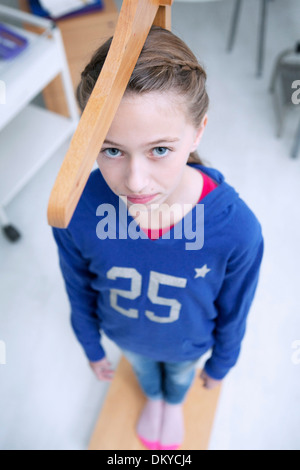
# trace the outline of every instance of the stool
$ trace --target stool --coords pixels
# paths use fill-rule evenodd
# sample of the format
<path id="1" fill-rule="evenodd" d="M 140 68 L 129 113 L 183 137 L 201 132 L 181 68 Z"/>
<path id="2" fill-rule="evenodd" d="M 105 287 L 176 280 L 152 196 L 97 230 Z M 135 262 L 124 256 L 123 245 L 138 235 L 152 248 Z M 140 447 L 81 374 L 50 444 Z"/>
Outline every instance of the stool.
<path id="1" fill-rule="evenodd" d="M 299 121 L 298 127 L 297 129 L 295 138 L 293 146 L 291 153 L 291 157 L 294 158 L 296 158 L 299 152 L 300 148 L 300 119 Z"/>
<path id="2" fill-rule="evenodd" d="M 287 49 L 280 53 L 276 59 L 271 79 L 270 88 L 270 92 L 273 93 L 275 110 L 277 118 L 277 135 L 279 138 L 282 134 L 284 119 L 286 113 L 289 109 L 292 110 L 300 111 L 300 104 L 295 103 L 293 96 L 295 91 L 292 85 L 300 80 L 300 42 L 298 42 L 294 49 Z M 299 149 L 300 131 L 300 125 L 297 131 L 295 140 L 291 155 L 294 159 L 296 157 Z"/>

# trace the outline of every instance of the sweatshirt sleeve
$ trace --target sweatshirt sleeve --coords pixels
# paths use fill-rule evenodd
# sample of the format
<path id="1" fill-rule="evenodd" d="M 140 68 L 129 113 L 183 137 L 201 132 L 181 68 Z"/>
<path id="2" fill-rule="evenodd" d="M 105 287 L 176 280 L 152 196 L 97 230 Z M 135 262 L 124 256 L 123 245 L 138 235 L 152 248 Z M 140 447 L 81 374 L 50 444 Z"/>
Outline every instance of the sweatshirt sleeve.
<path id="1" fill-rule="evenodd" d="M 205 365 L 205 370 L 210 377 L 219 380 L 223 379 L 232 367 L 236 364 L 240 351 L 241 343 L 245 333 L 247 316 L 253 300 L 258 281 L 260 267 L 263 254 L 263 239 L 259 223 L 255 219 L 256 223 L 252 226 L 243 240 L 238 242 L 234 253 L 228 262 L 224 280 L 221 288 L 215 303 L 218 313 L 214 335 L 215 342 L 213 347 L 212 354 Z M 243 229 L 243 234 L 247 233 Z"/>
<path id="2" fill-rule="evenodd" d="M 76 336 L 82 347 L 87 357 L 91 361 L 96 361 L 101 359 L 106 355 L 100 343 L 101 335 L 100 333 L 99 320 L 96 313 L 97 309 L 97 300 L 98 294 L 92 287 L 91 283 L 94 276 L 90 271 L 88 265 L 88 261 L 83 258 L 80 251 L 76 246 L 71 235 L 67 229 L 59 229 L 53 228 L 53 234 L 58 248 L 59 262 L 71 308 L 71 323 Z"/>

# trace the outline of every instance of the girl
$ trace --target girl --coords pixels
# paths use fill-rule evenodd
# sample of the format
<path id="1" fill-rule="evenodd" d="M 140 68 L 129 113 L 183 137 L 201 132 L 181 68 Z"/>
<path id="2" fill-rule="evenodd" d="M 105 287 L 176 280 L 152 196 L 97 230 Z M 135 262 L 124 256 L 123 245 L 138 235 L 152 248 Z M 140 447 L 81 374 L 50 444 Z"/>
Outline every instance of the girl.
<path id="1" fill-rule="evenodd" d="M 97 160 L 99 168 L 92 172 L 72 219 L 67 229 L 53 229 L 58 247 L 61 267 L 70 301 L 72 326 L 97 377 L 102 380 L 111 380 L 113 372 L 100 341 L 100 329 L 116 343 L 131 363 L 147 399 L 146 404 L 137 424 L 137 435 L 148 449 L 177 449 L 183 441 L 184 433 L 182 405 L 195 376 L 195 366 L 199 358 L 210 349 L 211 354 L 201 375 L 205 387 L 212 388 L 222 380 L 237 361 L 246 323 L 246 319 L 256 288 L 263 249 L 263 242 L 260 225 L 254 215 L 218 171 L 204 166 L 195 152 L 207 123 L 208 98 L 205 87 L 206 75 L 194 55 L 182 41 L 169 31 L 154 26 L 150 32 Z M 108 40 L 95 54 L 83 72 L 77 95 L 81 110 L 85 107 L 102 67 L 110 45 Z"/>

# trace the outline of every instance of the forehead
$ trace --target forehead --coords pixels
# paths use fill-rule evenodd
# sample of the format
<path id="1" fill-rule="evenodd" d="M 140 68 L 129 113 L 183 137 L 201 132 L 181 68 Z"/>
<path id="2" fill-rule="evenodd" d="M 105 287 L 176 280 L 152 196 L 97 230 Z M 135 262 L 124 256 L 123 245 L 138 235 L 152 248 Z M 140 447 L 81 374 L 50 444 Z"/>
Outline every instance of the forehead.
<path id="1" fill-rule="evenodd" d="M 110 129 L 107 136 L 114 134 L 132 136 L 138 139 L 138 134 L 166 132 L 168 130 L 175 132 L 181 132 L 186 125 L 189 125 L 184 103 L 182 98 L 170 92 L 150 92 L 138 94 L 136 93 L 126 92 L 121 102 L 114 118 Z"/>
<path id="2" fill-rule="evenodd" d="M 139 105 L 139 104 L 150 107 L 154 107 L 161 110 L 167 112 L 172 110 L 178 112 L 182 113 L 184 110 L 180 108 L 183 106 L 183 98 L 177 93 L 170 91 L 160 92 L 162 91 L 156 91 L 137 93 L 131 91 L 127 91 L 124 95 L 121 103 L 131 105 Z"/>

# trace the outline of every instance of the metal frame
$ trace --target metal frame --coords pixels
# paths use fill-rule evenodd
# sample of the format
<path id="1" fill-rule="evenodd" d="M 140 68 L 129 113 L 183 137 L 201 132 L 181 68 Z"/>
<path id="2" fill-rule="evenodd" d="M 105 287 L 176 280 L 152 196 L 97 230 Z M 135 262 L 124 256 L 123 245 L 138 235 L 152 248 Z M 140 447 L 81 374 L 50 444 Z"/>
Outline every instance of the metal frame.
<path id="1" fill-rule="evenodd" d="M 256 73 L 258 78 L 262 75 L 264 62 L 265 46 L 266 28 L 267 14 L 267 10 L 268 2 L 274 0 L 260 0 L 260 20 L 258 36 L 257 53 L 257 66 Z M 237 31 L 237 27 L 240 15 L 242 0 L 235 0 L 235 2 L 232 19 L 227 49 L 230 51 L 233 49 Z"/>

